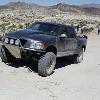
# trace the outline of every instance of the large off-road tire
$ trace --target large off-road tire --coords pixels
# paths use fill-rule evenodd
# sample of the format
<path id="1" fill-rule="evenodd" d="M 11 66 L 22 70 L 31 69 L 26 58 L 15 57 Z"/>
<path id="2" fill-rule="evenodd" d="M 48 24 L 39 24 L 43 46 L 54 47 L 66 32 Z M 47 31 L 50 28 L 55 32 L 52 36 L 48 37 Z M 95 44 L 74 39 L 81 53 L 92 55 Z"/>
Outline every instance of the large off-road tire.
<path id="1" fill-rule="evenodd" d="M 15 57 L 12 56 L 5 47 L 1 47 L 1 56 L 2 62 L 7 63 L 11 63 L 15 61 Z"/>
<path id="2" fill-rule="evenodd" d="M 84 49 L 82 48 L 79 54 L 75 55 L 74 56 L 74 63 L 77 63 L 75 64 L 80 63 L 83 61 Z"/>
<path id="3" fill-rule="evenodd" d="M 45 77 L 51 75 L 52 74 L 55 67 L 56 61 L 56 55 L 52 52 L 48 52 L 39 60 L 38 65 L 38 74 Z"/>

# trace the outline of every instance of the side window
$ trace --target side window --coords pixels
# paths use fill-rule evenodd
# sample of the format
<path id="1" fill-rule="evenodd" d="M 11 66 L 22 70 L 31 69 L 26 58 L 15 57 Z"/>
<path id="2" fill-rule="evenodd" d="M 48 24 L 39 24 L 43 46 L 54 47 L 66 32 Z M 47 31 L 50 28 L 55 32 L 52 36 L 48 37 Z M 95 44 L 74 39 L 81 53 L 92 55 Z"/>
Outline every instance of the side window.
<path id="1" fill-rule="evenodd" d="M 67 36 L 67 31 L 66 27 L 61 27 L 60 32 L 60 34 L 66 34 Z"/>
<path id="2" fill-rule="evenodd" d="M 76 32 L 74 28 L 72 27 L 67 27 L 67 34 L 69 38 L 74 38 L 76 36 Z"/>
<path id="3" fill-rule="evenodd" d="M 51 34 L 55 36 L 59 36 L 59 28 L 61 27 L 56 26 L 52 28 L 54 29 L 51 30 Z"/>

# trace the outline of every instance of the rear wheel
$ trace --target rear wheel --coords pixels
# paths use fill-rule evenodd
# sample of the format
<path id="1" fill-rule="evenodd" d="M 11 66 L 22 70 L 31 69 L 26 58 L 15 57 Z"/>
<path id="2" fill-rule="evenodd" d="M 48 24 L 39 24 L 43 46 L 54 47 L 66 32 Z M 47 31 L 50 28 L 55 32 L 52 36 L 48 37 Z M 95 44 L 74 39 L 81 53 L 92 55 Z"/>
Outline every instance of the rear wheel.
<path id="1" fill-rule="evenodd" d="M 39 60 L 38 65 L 38 71 L 39 75 L 46 77 L 47 76 L 53 73 L 54 67 L 55 69 L 56 59 L 56 55 L 55 54 L 51 52 L 48 52 Z"/>
<path id="2" fill-rule="evenodd" d="M 7 63 L 11 63 L 15 61 L 15 57 L 11 55 L 5 47 L 1 47 L 1 56 L 2 62 Z"/>
<path id="3" fill-rule="evenodd" d="M 83 47 L 78 55 L 74 55 L 74 63 L 81 63 L 83 60 L 84 50 Z"/>

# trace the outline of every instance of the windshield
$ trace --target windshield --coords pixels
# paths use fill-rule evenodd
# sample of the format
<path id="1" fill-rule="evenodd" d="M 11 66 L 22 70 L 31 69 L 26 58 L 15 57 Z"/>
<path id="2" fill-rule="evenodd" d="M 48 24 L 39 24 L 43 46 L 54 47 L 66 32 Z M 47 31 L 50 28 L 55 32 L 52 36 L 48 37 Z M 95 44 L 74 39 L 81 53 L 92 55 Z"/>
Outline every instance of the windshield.
<path id="1" fill-rule="evenodd" d="M 60 26 L 56 25 L 47 23 L 41 23 L 37 22 L 33 24 L 32 24 L 30 28 L 34 30 L 39 31 L 46 33 L 56 33 L 57 35 L 59 27 Z"/>

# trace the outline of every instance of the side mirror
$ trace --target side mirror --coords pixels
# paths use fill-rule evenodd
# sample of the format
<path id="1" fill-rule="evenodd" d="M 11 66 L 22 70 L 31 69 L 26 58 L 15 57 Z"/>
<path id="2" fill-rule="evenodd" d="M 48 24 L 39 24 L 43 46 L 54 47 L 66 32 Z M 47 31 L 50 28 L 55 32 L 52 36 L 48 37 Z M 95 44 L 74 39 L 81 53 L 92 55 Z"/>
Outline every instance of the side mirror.
<path id="1" fill-rule="evenodd" d="M 60 38 L 67 38 L 67 35 L 63 33 L 63 34 L 60 35 Z"/>
<path id="2" fill-rule="evenodd" d="M 86 35 L 83 35 L 83 38 L 89 39 L 88 38 Z"/>
<path id="3" fill-rule="evenodd" d="M 58 35 L 53 31 L 51 31 L 50 34 L 54 36 Z"/>

